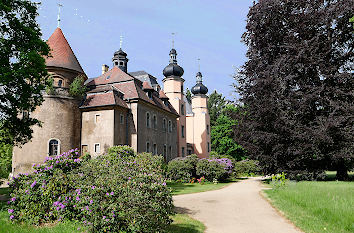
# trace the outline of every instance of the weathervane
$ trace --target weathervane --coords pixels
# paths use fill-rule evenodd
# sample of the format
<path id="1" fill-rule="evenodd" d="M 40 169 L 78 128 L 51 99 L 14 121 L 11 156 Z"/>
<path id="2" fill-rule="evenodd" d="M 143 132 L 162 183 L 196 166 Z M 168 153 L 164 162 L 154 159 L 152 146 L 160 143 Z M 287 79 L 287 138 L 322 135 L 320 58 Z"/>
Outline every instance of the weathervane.
<path id="1" fill-rule="evenodd" d="M 61 21 L 60 17 L 61 9 L 63 6 L 62 4 L 58 3 L 58 19 L 57 17 L 58 24 L 58 28 L 60 28 L 60 21 Z"/>
<path id="2" fill-rule="evenodd" d="M 123 37 L 123 35 L 121 35 L 120 38 L 120 49 L 122 49 Z"/>

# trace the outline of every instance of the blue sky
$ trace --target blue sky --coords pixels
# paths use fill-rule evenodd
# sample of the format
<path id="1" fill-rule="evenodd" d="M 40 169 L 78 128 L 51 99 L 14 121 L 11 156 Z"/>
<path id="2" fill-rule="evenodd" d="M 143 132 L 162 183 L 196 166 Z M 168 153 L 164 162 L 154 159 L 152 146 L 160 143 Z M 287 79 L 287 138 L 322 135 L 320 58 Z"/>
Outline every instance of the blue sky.
<path id="1" fill-rule="evenodd" d="M 220 1 L 206 0 L 152 0 L 148 1 L 136 0 L 103 0 L 99 1 L 89 0 L 42 0 L 38 20 L 43 33 L 43 39 L 47 40 L 53 32 L 57 26 L 57 14 L 59 1 L 63 6 L 61 13 L 61 27 L 65 35 L 84 70 L 89 77 L 96 77 L 100 75 L 102 64 L 107 64 L 112 67 L 112 57 L 114 52 L 119 49 L 120 34 L 124 36 L 123 49 L 128 55 L 129 60 L 128 67 L 128 72 L 144 70 L 157 78 L 162 86 L 162 71 L 169 61 L 169 52 L 171 48 L 172 32 L 176 32 L 175 45 L 178 55 L 178 62 L 184 69 L 185 87 L 191 88 L 195 83 L 195 75 L 198 70 L 197 58 L 201 59 L 200 63 L 205 85 L 209 88 L 209 93 L 215 89 L 229 99 L 235 99 L 234 90 L 231 86 L 233 82 L 232 75 L 237 67 L 241 66 L 245 61 L 246 46 L 241 42 L 241 36 L 245 29 L 247 13 L 249 8 L 252 4 L 253 0 L 224 0 Z"/>

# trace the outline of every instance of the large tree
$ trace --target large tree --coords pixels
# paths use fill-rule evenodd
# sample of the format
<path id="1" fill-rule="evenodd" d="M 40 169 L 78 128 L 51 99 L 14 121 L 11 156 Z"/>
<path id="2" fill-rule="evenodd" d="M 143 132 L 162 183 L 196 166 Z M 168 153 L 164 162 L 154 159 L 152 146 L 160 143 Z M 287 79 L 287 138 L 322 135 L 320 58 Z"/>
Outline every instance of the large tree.
<path id="1" fill-rule="evenodd" d="M 228 102 L 222 95 L 223 94 L 219 93 L 215 90 L 209 95 L 208 104 L 208 109 L 210 117 L 210 125 L 213 126 L 215 125 L 217 119 L 221 114 L 223 110 Z"/>
<path id="2" fill-rule="evenodd" d="M 239 122 L 239 127 L 235 128 L 235 137 L 247 150 L 255 158 L 259 160 L 266 174 L 276 173 L 284 171 L 293 177 L 306 174 L 300 178 L 315 178 L 323 169 L 333 168 L 337 170 L 337 179 L 347 179 L 347 170 L 353 167 L 354 145 L 354 93 L 353 56 L 354 40 L 350 21 L 354 8 L 352 0 L 261 0 L 251 7 L 248 16 L 246 30 L 242 38 L 248 47 L 247 55 L 248 60 L 235 77 L 237 82 L 236 87 L 241 96 L 241 101 L 244 105 L 244 113 L 235 115 Z"/>
<path id="3" fill-rule="evenodd" d="M 31 126 L 41 124 L 38 120 L 31 117 L 31 113 L 43 102 L 42 92 L 45 88 L 45 83 L 47 74 L 45 65 L 45 61 L 43 57 L 49 55 L 49 47 L 41 38 L 41 31 L 36 21 L 38 3 L 34 3 L 28 0 L 2 0 L 0 3 L 0 98 L 0 118 L 1 124 L 0 132 L 6 132 L 6 134 L 1 133 L 0 138 L 0 143 L 13 144 L 22 144 L 26 142 L 31 138 L 32 132 Z"/>
<path id="4" fill-rule="evenodd" d="M 231 115 L 238 114 L 239 108 L 231 104 L 227 104 L 219 116 L 216 120 L 215 124 L 211 128 L 211 146 L 212 150 L 216 152 L 220 155 L 227 155 L 232 156 L 235 160 L 239 161 L 246 158 L 246 154 L 244 149 L 240 145 L 235 142 L 234 137 L 234 133 L 233 128 L 237 126 L 237 120 L 232 119 Z"/>

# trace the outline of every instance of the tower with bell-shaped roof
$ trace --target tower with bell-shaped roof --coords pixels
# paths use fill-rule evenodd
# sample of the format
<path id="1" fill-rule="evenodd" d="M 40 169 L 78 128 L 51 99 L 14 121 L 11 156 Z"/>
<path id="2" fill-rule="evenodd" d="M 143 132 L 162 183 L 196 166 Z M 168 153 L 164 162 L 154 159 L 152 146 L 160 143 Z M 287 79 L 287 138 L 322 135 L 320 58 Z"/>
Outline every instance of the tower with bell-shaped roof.
<path id="1" fill-rule="evenodd" d="M 184 97 L 184 90 L 183 85 L 185 80 L 182 78 L 184 71 L 182 67 L 177 64 L 177 52 L 175 48 L 173 43 L 169 54 L 170 58 L 169 64 L 164 68 L 163 73 L 165 77 L 163 80 L 164 92 L 169 99 L 170 102 L 180 116 L 177 121 L 177 125 L 172 130 L 177 131 L 178 143 L 178 156 L 183 157 L 187 155 L 186 130 L 186 115 Z"/>

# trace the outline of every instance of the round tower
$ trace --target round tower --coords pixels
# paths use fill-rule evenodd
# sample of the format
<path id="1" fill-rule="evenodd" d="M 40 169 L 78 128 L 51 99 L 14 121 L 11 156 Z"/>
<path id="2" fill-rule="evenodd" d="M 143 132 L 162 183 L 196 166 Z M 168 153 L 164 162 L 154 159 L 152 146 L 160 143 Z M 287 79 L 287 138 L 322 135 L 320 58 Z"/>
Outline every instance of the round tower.
<path id="1" fill-rule="evenodd" d="M 210 141 L 210 117 L 208 111 L 208 97 L 207 95 L 208 89 L 202 82 L 202 75 L 200 71 L 196 75 L 196 85 L 190 90 L 193 94 L 192 101 L 192 109 L 194 114 L 193 118 L 194 152 L 196 154 L 201 158 L 209 157 L 210 152 L 211 148 Z"/>
<path id="2" fill-rule="evenodd" d="M 87 78 L 82 68 L 59 26 L 50 37 L 47 42 L 51 50 L 51 56 L 45 58 L 47 71 L 49 75 L 53 80 L 53 87 L 51 91 L 43 92 L 44 101 L 41 106 L 38 106 L 34 112 L 30 113 L 32 116 L 42 122 L 42 127 L 35 126 L 33 129 L 32 139 L 20 148 L 14 148 L 13 155 L 13 174 L 15 174 L 31 172 L 31 168 L 34 163 L 42 163 L 47 156 L 54 156 L 74 148 L 80 148 L 81 116 L 79 109 L 79 105 L 81 100 L 71 97 L 68 92 L 70 85 L 77 76 L 81 76 L 86 80 Z"/>
<path id="3" fill-rule="evenodd" d="M 164 92 L 169 99 L 170 102 L 180 116 L 177 120 L 177 124 L 176 128 L 178 139 L 178 156 L 183 157 L 187 155 L 186 130 L 186 116 L 184 98 L 184 90 L 183 85 L 185 80 L 182 78 L 184 71 L 182 67 L 177 64 L 177 51 L 173 48 L 169 52 L 170 58 L 169 64 L 164 68 L 163 73 L 165 77 L 163 80 Z"/>

